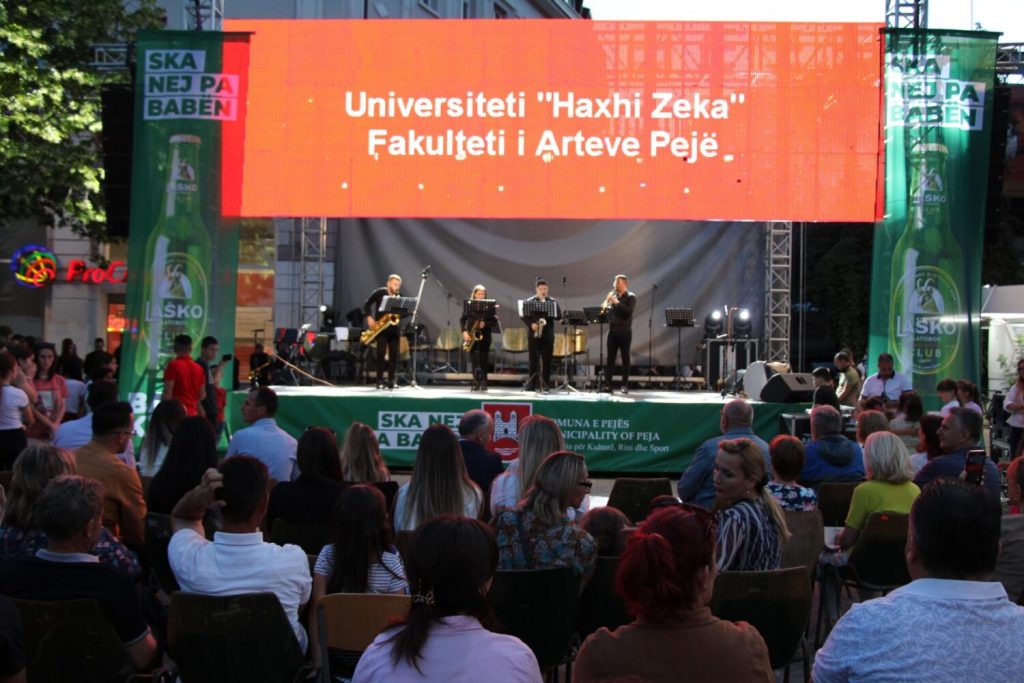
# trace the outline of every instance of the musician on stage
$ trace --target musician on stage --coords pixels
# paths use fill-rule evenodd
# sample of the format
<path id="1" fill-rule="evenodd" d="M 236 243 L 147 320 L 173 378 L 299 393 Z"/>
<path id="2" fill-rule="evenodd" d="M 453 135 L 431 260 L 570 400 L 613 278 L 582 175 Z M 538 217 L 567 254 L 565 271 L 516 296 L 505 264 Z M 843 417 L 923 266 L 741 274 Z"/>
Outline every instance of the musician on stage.
<path id="1" fill-rule="evenodd" d="M 464 314 L 460 317 L 460 324 L 464 345 L 473 343 L 469 352 L 473 376 L 471 391 L 487 391 L 487 377 L 489 353 L 492 342 L 492 333 L 497 329 L 498 323 L 496 314 L 483 318 L 469 318 Z M 470 298 L 476 300 L 482 300 L 487 299 L 487 291 L 483 284 L 478 284 L 473 288 Z M 480 335 L 480 340 L 475 339 L 476 335 Z"/>
<path id="2" fill-rule="evenodd" d="M 255 389 L 259 386 L 270 386 L 272 373 L 272 357 L 265 350 L 265 346 L 261 343 L 257 342 L 254 349 L 254 353 L 250 355 L 249 365 L 250 369 L 250 380 L 251 388 Z"/>
<path id="3" fill-rule="evenodd" d="M 550 387 L 551 367 L 554 346 L 555 326 L 555 320 L 560 319 L 537 314 L 527 313 L 524 307 L 524 313 L 521 319 L 528 328 L 529 375 L 527 390 L 547 391 Z M 542 278 L 538 278 L 535 283 L 535 296 L 525 299 L 524 303 L 531 301 L 557 301 L 548 295 L 549 287 L 547 282 Z"/>
<path id="4" fill-rule="evenodd" d="M 397 364 L 400 351 L 400 325 L 393 325 L 382 331 L 375 339 L 377 350 L 376 356 L 377 382 L 377 389 L 387 388 L 394 389 Z M 380 310 L 384 296 L 401 296 L 401 288 L 402 278 L 396 274 L 390 274 L 387 279 L 386 286 L 376 289 L 364 303 L 363 310 L 369 329 L 375 329 L 384 313 Z M 385 385 L 384 376 L 385 361 L 387 370 L 387 381 Z"/>
<path id="5" fill-rule="evenodd" d="M 630 370 L 630 351 L 632 336 L 632 321 L 636 300 L 635 295 L 628 291 L 629 278 L 623 274 L 617 274 L 614 279 L 614 288 L 607 296 L 602 306 L 608 312 L 609 328 L 607 339 L 607 364 L 605 370 L 605 386 L 609 394 L 613 392 L 613 373 L 617 354 L 621 350 L 622 362 L 622 379 L 621 392 L 627 395 Z"/>

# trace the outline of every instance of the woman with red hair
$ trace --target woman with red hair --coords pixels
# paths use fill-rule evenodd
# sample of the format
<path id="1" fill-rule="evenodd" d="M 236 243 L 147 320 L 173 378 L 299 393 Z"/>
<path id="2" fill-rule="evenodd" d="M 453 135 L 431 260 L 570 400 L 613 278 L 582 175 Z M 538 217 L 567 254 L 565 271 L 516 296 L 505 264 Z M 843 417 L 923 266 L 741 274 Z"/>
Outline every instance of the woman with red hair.
<path id="1" fill-rule="evenodd" d="M 612 632 L 603 627 L 588 637 L 580 649 L 573 670 L 573 682 L 637 680 L 647 681 L 708 680 L 737 681 L 775 681 L 766 646 L 758 631 L 745 622 L 735 623 L 721 620 L 712 615 L 708 606 L 716 574 L 716 533 L 714 516 L 703 508 L 682 505 L 656 510 L 629 539 L 616 575 L 616 591 L 625 601 L 635 621 Z"/>

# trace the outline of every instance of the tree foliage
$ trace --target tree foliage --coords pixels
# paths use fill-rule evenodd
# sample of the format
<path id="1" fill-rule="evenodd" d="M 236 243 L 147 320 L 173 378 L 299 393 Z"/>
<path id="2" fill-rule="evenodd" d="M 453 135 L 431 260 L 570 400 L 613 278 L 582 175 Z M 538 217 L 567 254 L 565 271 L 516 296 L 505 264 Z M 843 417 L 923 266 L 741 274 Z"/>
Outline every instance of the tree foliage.
<path id="1" fill-rule="evenodd" d="M 67 226 L 82 235 L 104 241 L 106 237 L 101 185 L 102 175 L 100 87 L 105 83 L 128 81 L 129 71 L 102 73 L 90 68 L 95 43 L 128 43 L 139 28 L 163 26 L 162 14 L 153 0 L 20 0 L 13 2 L 0 1 L 0 225 L 16 219 L 33 218 L 48 226 Z"/>

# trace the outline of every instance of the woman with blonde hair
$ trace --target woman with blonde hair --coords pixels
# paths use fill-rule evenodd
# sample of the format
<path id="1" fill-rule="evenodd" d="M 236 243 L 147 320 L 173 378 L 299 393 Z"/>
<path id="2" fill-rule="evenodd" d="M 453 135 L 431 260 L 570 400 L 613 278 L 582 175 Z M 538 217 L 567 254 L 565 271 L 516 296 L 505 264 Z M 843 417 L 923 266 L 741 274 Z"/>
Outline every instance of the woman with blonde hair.
<path id="1" fill-rule="evenodd" d="M 370 483 L 391 481 L 390 473 L 381 456 L 378 441 L 373 429 L 367 425 L 360 422 L 353 422 L 346 433 L 341 453 L 341 459 L 344 480 L 351 483 Z"/>
<path id="2" fill-rule="evenodd" d="M 778 569 L 781 564 L 781 546 L 790 536 L 782 509 L 767 487 L 769 480 L 765 459 L 759 448 L 749 439 L 722 440 L 718 445 L 714 477 L 716 495 L 714 510 L 718 528 L 718 556 L 717 563 L 719 571 L 756 571 Z"/>
<path id="3" fill-rule="evenodd" d="M 489 354 L 492 343 L 493 330 L 497 328 L 498 322 L 495 312 L 483 318 L 465 315 L 465 310 L 460 319 L 460 327 L 464 344 L 473 344 L 469 352 L 473 378 L 471 391 L 488 391 L 487 378 L 489 364 Z M 478 284 L 473 287 L 470 296 L 471 300 L 487 300 L 487 291 L 485 285 Z"/>
<path id="4" fill-rule="evenodd" d="M 434 424 L 426 429 L 420 440 L 412 475 L 409 481 L 400 488 L 396 497 L 393 519 L 395 531 L 412 531 L 427 521 L 446 514 L 451 514 L 474 518 L 479 518 L 483 502 L 483 496 L 478 486 L 469 478 L 457 437 L 449 427 L 443 424 Z"/>
<path id="5" fill-rule="evenodd" d="M 551 454 L 564 449 L 565 445 L 562 433 L 556 422 L 550 418 L 540 415 L 530 415 L 519 425 L 519 457 L 511 463 L 505 472 L 495 478 L 490 490 L 490 505 L 492 516 L 501 508 L 512 508 L 525 497 L 532 484 L 534 476 L 541 463 Z"/>
<path id="6" fill-rule="evenodd" d="M 500 569 L 532 569 L 569 566 L 574 569 L 581 582 L 586 580 L 593 570 L 597 553 L 597 543 L 566 513 L 569 508 L 578 507 L 592 486 L 583 456 L 577 453 L 562 450 L 549 455 L 537 470 L 534 481 L 525 498 L 513 509 L 501 509 L 492 523 L 497 533 Z"/>

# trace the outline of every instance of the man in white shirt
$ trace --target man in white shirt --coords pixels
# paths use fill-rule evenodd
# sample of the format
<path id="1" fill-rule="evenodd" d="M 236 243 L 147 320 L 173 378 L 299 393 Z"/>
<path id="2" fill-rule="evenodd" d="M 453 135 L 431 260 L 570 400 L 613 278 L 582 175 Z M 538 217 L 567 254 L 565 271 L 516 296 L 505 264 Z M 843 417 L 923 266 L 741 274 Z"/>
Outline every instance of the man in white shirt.
<path id="1" fill-rule="evenodd" d="M 866 399 L 874 397 L 882 397 L 887 408 L 896 408 L 900 397 L 904 394 L 914 391 L 909 377 L 894 371 L 894 360 L 891 354 L 883 353 L 878 356 L 878 372 L 866 378 L 861 389 L 860 398 L 862 405 Z"/>
<path id="2" fill-rule="evenodd" d="M 250 391 L 243 403 L 241 409 L 243 420 L 251 426 L 242 429 L 235 433 L 229 445 L 226 458 L 242 454 L 252 456 L 264 463 L 267 467 L 271 478 L 277 481 L 291 481 L 297 479 L 299 475 L 296 452 L 297 448 L 297 440 L 279 427 L 274 418 L 278 405 L 277 395 L 270 387 L 261 386 Z"/>
<path id="3" fill-rule="evenodd" d="M 991 581 L 999 549 L 1001 511 L 999 501 L 986 494 L 982 487 L 946 478 L 927 485 L 914 503 L 910 516 L 905 562 L 913 582 L 882 597 L 855 605 L 841 618 L 814 660 L 813 679 L 816 683 L 848 681 L 984 681 L 994 683 L 1022 680 L 1018 646 L 1024 638 L 1024 609 L 1010 602 L 1002 584 Z"/>
<path id="4" fill-rule="evenodd" d="M 86 445 L 92 440 L 93 434 L 92 422 L 93 414 L 101 405 L 118 401 L 117 385 L 111 381 L 99 381 L 89 384 L 87 403 L 89 410 L 83 417 L 62 423 L 56 430 L 53 440 L 53 445 L 57 447 L 72 451 Z M 124 449 L 116 455 L 118 460 L 135 469 L 136 467 L 133 444 L 130 438 Z"/>
<path id="5" fill-rule="evenodd" d="M 299 546 L 264 543 L 259 526 L 266 512 L 269 496 L 267 491 L 268 475 L 265 465 L 251 456 L 237 456 L 223 462 L 218 470 L 210 469 L 204 474 L 202 482 L 179 501 L 172 512 L 172 537 L 168 547 L 168 562 L 183 591 L 221 596 L 270 591 L 276 595 L 292 627 L 302 652 L 307 651 L 308 637 L 298 617 L 301 608 L 310 598 L 312 581 L 305 552 Z M 212 543 L 204 537 L 202 520 L 207 508 L 215 504 L 221 506 L 222 530 L 215 533 Z"/>

